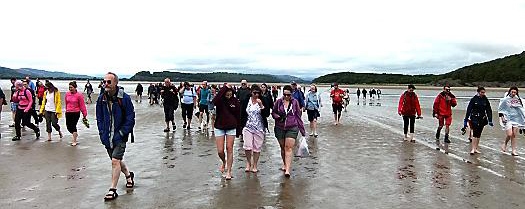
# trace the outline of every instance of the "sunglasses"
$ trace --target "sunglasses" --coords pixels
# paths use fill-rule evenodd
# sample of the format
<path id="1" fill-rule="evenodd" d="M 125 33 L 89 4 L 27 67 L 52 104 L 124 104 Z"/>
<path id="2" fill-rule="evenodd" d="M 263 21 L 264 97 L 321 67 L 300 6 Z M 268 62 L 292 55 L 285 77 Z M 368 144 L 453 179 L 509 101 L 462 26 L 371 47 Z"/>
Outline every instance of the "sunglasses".
<path id="1" fill-rule="evenodd" d="M 112 83 L 111 80 L 103 80 L 103 83 L 107 84 L 111 84 Z"/>

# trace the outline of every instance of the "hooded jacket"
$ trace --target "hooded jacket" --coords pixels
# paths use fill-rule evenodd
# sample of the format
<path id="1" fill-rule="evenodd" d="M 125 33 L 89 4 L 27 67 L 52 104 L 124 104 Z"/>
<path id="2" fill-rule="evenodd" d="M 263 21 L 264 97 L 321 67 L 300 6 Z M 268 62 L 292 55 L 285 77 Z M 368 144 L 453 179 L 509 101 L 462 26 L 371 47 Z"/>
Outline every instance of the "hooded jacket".
<path id="1" fill-rule="evenodd" d="M 474 124 L 479 125 L 486 125 L 486 123 L 491 122 L 492 122 L 492 111 L 490 103 L 487 97 L 482 97 L 478 95 L 475 95 L 470 101 L 468 105 L 465 117 L 465 119 L 470 119 Z"/>
<path id="2" fill-rule="evenodd" d="M 451 116 L 452 114 L 452 110 L 451 108 L 456 106 L 457 102 L 456 98 L 452 93 L 448 92 L 441 92 L 436 98 L 434 102 L 433 109 L 433 115 L 444 116 Z M 446 96 L 448 95 L 451 99 L 447 101 Z"/>
<path id="3" fill-rule="evenodd" d="M 232 96 L 230 99 L 226 99 L 224 96 L 229 88 L 227 86 L 223 86 L 213 100 L 213 102 L 216 108 L 216 120 L 214 124 L 215 128 L 219 129 L 224 130 L 236 129 L 236 135 L 239 136 L 241 135 L 240 110 L 240 104 L 238 99 L 233 96 L 233 88 L 232 91 Z"/>
<path id="4" fill-rule="evenodd" d="M 119 88 L 118 94 L 109 99 L 106 93 L 99 95 L 96 105 L 96 119 L 100 137 L 102 143 L 107 148 L 112 148 L 122 142 L 127 142 L 128 137 L 132 130 L 135 124 L 135 114 L 133 105 L 130 96 L 121 89 Z M 111 103 L 111 110 L 108 108 Z M 114 129 L 111 127 L 113 122 Z M 112 140 L 110 141 L 111 136 L 113 136 Z"/>
<path id="5" fill-rule="evenodd" d="M 399 113 L 404 116 L 415 116 L 417 113 L 417 116 L 421 116 L 421 110 L 419 100 L 417 95 L 413 92 L 411 92 L 405 91 L 401 96 L 399 102 L 398 109 L 398 113 Z"/>
<path id="6" fill-rule="evenodd" d="M 286 112 L 287 107 L 284 107 L 284 102 L 282 98 L 279 98 L 275 103 L 272 110 L 272 116 L 275 120 L 275 126 L 283 130 L 289 130 L 298 129 L 303 136 L 305 136 L 305 131 L 303 122 L 301 118 L 301 109 L 297 100 L 293 98 L 290 100 L 291 104 L 290 111 Z M 286 117 L 283 119 L 280 117 Z"/>

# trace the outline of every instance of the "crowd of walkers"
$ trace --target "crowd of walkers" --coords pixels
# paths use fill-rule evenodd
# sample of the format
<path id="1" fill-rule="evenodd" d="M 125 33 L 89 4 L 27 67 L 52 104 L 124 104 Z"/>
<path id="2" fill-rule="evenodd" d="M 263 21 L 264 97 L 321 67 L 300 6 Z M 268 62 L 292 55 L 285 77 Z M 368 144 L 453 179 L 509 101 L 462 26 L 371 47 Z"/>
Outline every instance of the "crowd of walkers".
<path id="1" fill-rule="evenodd" d="M 502 143 L 500 148 L 502 152 L 507 152 L 508 143 L 511 142 L 511 156 L 518 156 L 517 149 L 517 142 L 516 137 L 519 131 L 522 134 L 525 127 L 525 109 L 519 94 L 517 87 L 511 87 L 499 103 L 498 109 L 498 113 L 500 124 L 507 136 Z M 462 130 L 464 135 L 469 127 L 470 131 L 469 140 L 471 143 L 470 155 L 480 154 L 479 143 L 485 125 L 494 126 L 492 115 L 492 109 L 484 87 L 478 87 L 477 94 L 471 98 L 467 107 Z M 445 85 L 442 92 L 437 95 L 434 101 L 432 111 L 432 116 L 438 120 L 438 126 L 435 136 L 435 142 L 437 150 L 443 149 L 448 155 L 451 142 L 449 134 L 452 121 L 452 108 L 457 106 L 457 101 L 456 96 L 452 93 L 450 85 Z M 403 117 L 404 127 L 405 141 L 415 142 L 414 137 L 414 129 L 415 119 L 422 119 L 421 110 L 417 94 L 413 91 L 416 89 L 414 85 L 409 85 L 407 90 L 400 97 L 398 108 L 398 114 Z M 445 126 L 445 133 L 443 143 L 441 143 L 440 137 L 443 126 Z M 410 134 L 407 133 L 410 126 Z"/>
<path id="2" fill-rule="evenodd" d="M 163 107 L 165 125 L 164 132 L 177 131 L 175 113 L 180 106 L 182 119 L 182 129 L 190 130 L 194 116 L 199 130 L 203 133 L 213 132 L 216 141 L 217 153 L 221 163 L 219 170 L 227 181 L 232 179 L 233 147 L 236 138 L 241 138 L 246 159 L 245 172 L 259 173 L 258 163 L 264 142 L 270 133 L 269 116 L 274 120 L 273 132 L 279 144 L 282 162 L 281 169 L 284 176 L 291 177 L 293 150 L 299 136 L 306 137 L 302 116 L 306 112 L 309 124 L 309 136 L 318 137 L 317 121 L 323 106 L 322 97 L 315 84 L 311 84 L 306 95 L 296 81 L 284 86 L 269 86 L 265 83 L 249 85 L 246 80 L 242 80 L 239 87 L 229 83 L 209 85 L 205 80 L 199 85 L 193 85 L 188 82 L 182 82 L 177 86 L 167 77 L 163 83 L 150 84 L 147 91 L 149 105 L 158 105 Z M 112 163 L 112 178 L 110 188 L 104 199 L 111 200 L 118 197 L 116 186 L 121 172 L 125 175 L 127 189 L 135 186 L 134 174 L 123 161 L 127 141 L 134 141 L 135 112 L 132 99 L 118 84 L 119 80 L 116 74 L 108 72 L 99 85 L 100 93 L 96 101 L 96 120 L 101 142 L 105 147 Z M 10 104 L 14 123 L 10 126 L 16 130 L 13 141 L 21 140 L 21 126 L 33 129 L 37 139 L 41 136 L 38 124 L 45 120 L 46 124 L 47 140 L 51 142 L 53 129 L 63 138 L 59 122 L 63 112 L 60 90 L 49 80 L 32 82 L 28 77 L 22 80 L 12 79 Z M 513 156 L 518 156 L 516 135 L 525 127 L 525 109 L 516 87 L 511 87 L 499 104 L 498 111 L 501 125 L 507 134 L 500 148 L 502 152 L 506 152 L 510 141 Z M 470 155 L 480 154 L 479 143 L 485 125 L 493 126 L 492 109 L 484 87 L 479 87 L 476 94 L 469 102 L 464 120 L 464 132 L 469 129 L 471 144 Z M 87 98 L 77 90 L 77 83 L 73 81 L 69 83 L 69 88 L 64 97 L 66 128 L 72 135 L 71 146 L 77 146 L 78 142 L 77 124 L 81 116 L 84 124 L 88 127 L 86 103 L 91 103 L 92 86 L 88 79 L 84 88 Z M 438 125 L 435 136 L 436 149 L 442 149 L 448 154 L 451 142 L 449 134 L 452 121 L 452 110 L 457 104 L 457 98 L 451 91 L 451 87 L 446 85 L 436 97 L 432 109 L 432 116 L 437 119 Z M 415 142 L 415 119 L 422 119 L 422 113 L 415 85 L 408 85 L 408 89 L 399 98 L 398 113 L 403 119 L 404 141 Z M 329 91 L 335 126 L 340 125 L 342 112 L 347 109 L 351 90 L 341 88 L 334 82 Z M 380 98 L 381 89 L 357 89 L 357 99 L 362 95 L 365 100 L 368 93 L 371 99 Z M 135 88 L 135 103 L 141 103 L 144 89 L 140 83 Z M 4 93 L 0 90 L 0 103 L 7 104 Z M 443 127 L 445 128 L 443 144 L 440 139 Z"/>

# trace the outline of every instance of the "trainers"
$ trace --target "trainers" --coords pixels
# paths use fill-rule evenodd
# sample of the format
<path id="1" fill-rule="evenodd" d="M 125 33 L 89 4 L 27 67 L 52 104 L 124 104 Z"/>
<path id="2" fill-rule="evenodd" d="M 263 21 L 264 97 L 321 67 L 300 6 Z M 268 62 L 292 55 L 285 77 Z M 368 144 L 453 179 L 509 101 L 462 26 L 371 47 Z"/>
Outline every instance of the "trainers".
<path id="1" fill-rule="evenodd" d="M 176 129 L 176 125 L 173 125 L 172 127 L 174 132 Z"/>
<path id="2" fill-rule="evenodd" d="M 20 137 L 16 136 L 12 138 L 12 141 L 19 141 L 20 139 Z"/>
<path id="3" fill-rule="evenodd" d="M 9 127 L 15 127 L 15 126 L 14 122 L 13 124 L 10 124 Z"/>
<path id="4" fill-rule="evenodd" d="M 169 128 L 166 128 L 162 131 L 167 132 L 171 131 L 170 130 Z"/>
<path id="5" fill-rule="evenodd" d="M 184 122 L 183 127 L 183 129 L 187 127 L 187 122 Z"/>

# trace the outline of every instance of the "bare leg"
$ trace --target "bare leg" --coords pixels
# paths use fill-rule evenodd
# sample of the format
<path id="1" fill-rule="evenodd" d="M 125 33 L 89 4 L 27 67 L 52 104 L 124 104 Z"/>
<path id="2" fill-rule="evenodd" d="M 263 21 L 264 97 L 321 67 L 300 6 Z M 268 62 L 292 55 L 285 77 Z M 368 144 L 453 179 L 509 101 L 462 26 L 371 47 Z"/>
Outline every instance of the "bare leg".
<path id="1" fill-rule="evenodd" d="M 256 173 L 257 171 L 258 173 L 258 162 L 260 154 L 260 152 L 253 152 L 253 157 L 252 168 L 252 172 Z"/>
<path id="2" fill-rule="evenodd" d="M 313 131 L 315 138 L 317 135 L 317 121 L 315 118 L 312 123 L 313 123 Z"/>
<path id="3" fill-rule="evenodd" d="M 295 143 L 295 139 L 293 138 L 286 138 L 285 145 L 285 166 L 286 168 L 285 175 L 290 176 L 292 158 L 293 156 L 293 148 Z"/>
<path id="4" fill-rule="evenodd" d="M 477 148 L 477 142 L 479 142 L 479 138 L 471 137 L 472 141 L 471 145 L 471 149 L 470 153 L 472 156 L 475 152 L 476 154 Z"/>
<path id="5" fill-rule="evenodd" d="M 226 163 L 225 154 L 224 150 L 225 136 L 218 136 L 220 137 L 216 137 L 216 141 L 217 151 L 219 157 L 222 162 L 221 166 L 219 167 L 219 171 L 222 173 L 224 173 Z"/>
<path id="6" fill-rule="evenodd" d="M 517 143 L 516 136 L 518 129 L 519 128 L 513 128 L 512 130 L 513 132 L 511 138 L 512 154 L 513 155 L 518 155 L 517 150 Z"/>
<path id="7" fill-rule="evenodd" d="M 235 137 L 236 136 L 226 136 L 226 143 L 227 161 L 227 170 L 226 179 L 231 179 L 232 177 L 232 173 L 233 155 L 233 148 Z"/>
<path id="8" fill-rule="evenodd" d="M 48 141 L 51 141 L 51 134 L 52 133 L 48 132 Z"/>
<path id="9" fill-rule="evenodd" d="M 118 181 L 120 176 L 121 168 L 122 170 L 121 164 L 121 160 L 115 159 L 116 158 L 112 158 L 112 180 L 110 189 L 111 188 L 116 188 L 117 186 Z"/>
<path id="10" fill-rule="evenodd" d="M 71 145 L 74 146 L 78 145 L 77 144 L 77 142 L 78 132 L 74 132 L 72 133 L 73 137 L 73 141 Z"/>
<path id="11" fill-rule="evenodd" d="M 506 152 L 507 146 L 509 141 L 510 141 L 513 134 L 513 132 L 512 128 L 507 130 L 506 131 L 506 137 L 504 142 L 501 146 L 501 150 L 502 152 Z"/>
<path id="12" fill-rule="evenodd" d="M 280 146 L 281 156 L 283 164 L 281 168 L 281 170 L 286 171 L 286 164 L 285 147 L 285 139 L 281 139 L 283 140 L 278 140 Z"/>
<path id="13" fill-rule="evenodd" d="M 253 164 L 252 163 L 252 150 L 245 150 L 246 160 L 246 165 L 245 172 L 249 172 L 250 171 Z"/>

